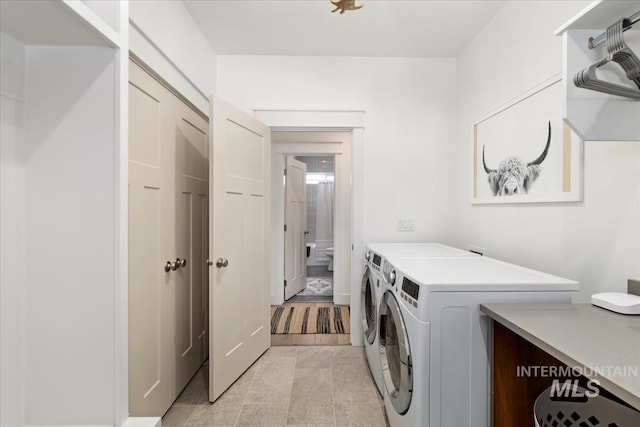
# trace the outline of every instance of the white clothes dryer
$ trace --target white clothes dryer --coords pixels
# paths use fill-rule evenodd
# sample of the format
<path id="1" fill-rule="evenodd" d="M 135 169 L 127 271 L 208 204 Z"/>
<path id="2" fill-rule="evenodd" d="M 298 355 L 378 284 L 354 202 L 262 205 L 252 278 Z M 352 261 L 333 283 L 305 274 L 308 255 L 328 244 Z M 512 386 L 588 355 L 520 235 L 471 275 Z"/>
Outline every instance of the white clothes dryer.
<path id="1" fill-rule="evenodd" d="M 489 423 L 489 349 L 488 318 L 478 310 L 481 303 L 570 303 L 572 294 L 579 288 L 576 282 L 485 257 L 404 258 L 391 256 L 385 260 L 385 269 L 389 269 L 384 281 L 385 291 L 380 304 L 379 341 L 381 365 L 383 371 L 385 408 L 391 427 L 487 427 Z"/>

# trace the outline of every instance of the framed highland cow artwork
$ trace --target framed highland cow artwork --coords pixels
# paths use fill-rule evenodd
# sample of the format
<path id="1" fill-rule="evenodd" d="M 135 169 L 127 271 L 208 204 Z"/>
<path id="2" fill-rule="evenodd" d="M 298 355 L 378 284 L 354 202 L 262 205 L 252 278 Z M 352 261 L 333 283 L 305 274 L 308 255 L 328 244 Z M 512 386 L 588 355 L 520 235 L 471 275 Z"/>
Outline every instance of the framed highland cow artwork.
<path id="1" fill-rule="evenodd" d="M 479 118 L 473 125 L 473 173 L 472 204 L 573 202 L 582 200 L 582 141 L 562 119 L 562 77 L 558 75 L 533 88 L 505 105 Z"/>

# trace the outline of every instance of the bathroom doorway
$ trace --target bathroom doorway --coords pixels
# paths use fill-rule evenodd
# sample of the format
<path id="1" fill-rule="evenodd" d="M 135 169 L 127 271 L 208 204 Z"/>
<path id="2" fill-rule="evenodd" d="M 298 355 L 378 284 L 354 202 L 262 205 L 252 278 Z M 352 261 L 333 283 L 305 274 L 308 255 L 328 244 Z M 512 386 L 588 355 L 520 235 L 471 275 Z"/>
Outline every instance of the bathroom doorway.
<path id="1" fill-rule="evenodd" d="M 304 241 L 305 245 L 304 262 L 306 269 L 306 286 L 287 301 L 294 302 L 328 302 L 333 301 L 334 240 L 333 236 L 334 212 L 334 203 L 335 163 L 333 155 L 305 155 L 303 156 L 294 156 L 296 160 L 306 165 L 305 183 L 306 195 L 306 228 L 304 232 Z"/>
<path id="2" fill-rule="evenodd" d="M 272 283 L 271 306 L 281 305 L 303 290 L 290 269 L 285 272 L 285 241 L 289 238 L 289 248 L 293 248 L 290 223 L 285 223 L 286 191 L 286 180 L 303 183 L 305 194 L 308 187 L 315 186 L 308 192 L 313 209 L 309 209 L 310 216 L 316 215 L 315 226 L 303 228 L 309 233 L 299 240 L 301 250 L 295 268 L 296 273 L 307 273 L 307 267 L 317 267 L 308 269 L 310 278 L 320 278 L 314 282 L 317 291 L 312 297 L 326 303 L 334 303 L 340 305 L 351 305 L 351 258 L 352 254 L 351 201 L 351 132 L 341 131 L 290 131 L 272 130 L 272 248 Z M 318 221 L 317 200 L 319 188 L 326 190 L 319 195 L 333 202 L 319 205 L 329 211 L 332 216 L 319 217 L 325 224 L 324 232 Z M 289 160 L 299 163 L 297 169 L 305 169 L 303 180 L 296 171 L 292 177 L 284 175 Z M 307 186 L 306 164 L 297 158 L 309 161 L 309 182 Z M 308 204 L 306 195 L 302 198 L 307 209 Z M 289 286 L 289 280 L 294 280 L 295 286 Z M 308 257 L 306 243 L 310 244 Z M 320 292 L 325 292 L 324 298 L 320 298 Z M 305 223 L 309 218 L 304 214 Z M 333 262 L 329 271 L 331 258 Z M 314 223 L 313 217 L 309 223 Z"/>

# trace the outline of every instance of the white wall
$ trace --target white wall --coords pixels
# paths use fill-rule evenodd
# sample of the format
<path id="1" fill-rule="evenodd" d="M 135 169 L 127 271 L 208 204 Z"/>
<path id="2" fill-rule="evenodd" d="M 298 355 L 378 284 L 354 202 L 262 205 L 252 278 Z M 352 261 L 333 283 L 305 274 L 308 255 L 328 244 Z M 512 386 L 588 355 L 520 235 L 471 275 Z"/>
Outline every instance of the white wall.
<path id="1" fill-rule="evenodd" d="M 115 189 L 117 128 L 115 128 L 117 51 L 109 48 L 91 47 L 50 47 L 28 46 L 26 50 L 27 66 L 26 72 L 25 137 L 21 150 L 26 172 L 26 349 L 26 422 L 30 425 L 114 425 L 115 388 L 114 326 L 115 256 Z"/>
<path id="2" fill-rule="evenodd" d="M 0 145 L 0 192 L 2 199 L 0 206 L 0 293 L 0 375 L 1 379 L 0 398 L 0 426 L 23 426 L 25 421 L 25 394 L 24 385 L 25 363 L 24 344 L 25 326 L 25 294 L 24 290 L 25 274 L 24 218 L 25 214 L 25 173 L 20 154 L 20 145 L 24 137 L 24 88 L 25 48 L 21 43 L 0 32 L 0 51 L 2 68 L 0 90 L 0 120 L 1 124 Z"/>
<path id="3" fill-rule="evenodd" d="M 450 213 L 441 207 L 451 196 L 447 183 L 442 180 L 452 156 L 455 126 L 455 59 L 409 59 L 318 57 L 228 56 L 218 55 L 218 96 L 250 113 L 257 109 L 300 110 L 340 110 L 365 111 L 364 144 L 364 159 L 354 158 L 355 163 L 363 161 L 364 186 L 363 221 L 364 242 L 380 241 L 443 240 L 451 226 Z M 400 218 L 415 218 L 416 232 L 396 232 L 396 221 Z"/>
<path id="4" fill-rule="evenodd" d="M 1 277 L 0 289 L 1 313 L 1 424 L 9 426 L 32 425 L 114 425 L 116 372 L 114 319 L 116 280 L 114 235 L 116 231 L 114 206 L 117 143 L 116 108 L 117 92 L 115 88 L 118 51 L 112 48 L 25 46 L 2 33 L 2 63 L 1 208 L 0 223 L 2 242 L 0 247 Z"/>
<path id="5" fill-rule="evenodd" d="M 640 277 L 640 143 L 600 142 L 586 142 L 584 146 L 584 202 L 529 205 L 471 206 L 472 126 L 474 120 L 562 70 L 561 38 L 553 35 L 554 30 L 586 6 L 590 2 L 568 1 L 559 2 L 529 1 L 507 2 L 493 20 L 475 37 L 458 57 L 457 155 L 452 166 L 458 178 L 455 190 L 456 198 L 449 211 L 457 217 L 451 243 L 461 247 L 472 244 L 487 248 L 487 255 L 577 280 L 581 283 L 581 291 L 574 300 L 584 302 L 596 291 L 626 291 L 626 279 Z"/>
<path id="6" fill-rule="evenodd" d="M 151 1 L 145 0 L 132 0 L 130 4 L 130 49 L 177 90 L 205 113 L 209 115 L 209 97 L 215 93 L 216 75 L 216 56 L 213 50 L 182 2 L 178 0 Z"/>
<path id="7" fill-rule="evenodd" d="M 84 4 L 109 25 L 113 29 L 118 33 L 120 30 L 120 8 L 122 5 L 116 0 L 81 0 Z"/>

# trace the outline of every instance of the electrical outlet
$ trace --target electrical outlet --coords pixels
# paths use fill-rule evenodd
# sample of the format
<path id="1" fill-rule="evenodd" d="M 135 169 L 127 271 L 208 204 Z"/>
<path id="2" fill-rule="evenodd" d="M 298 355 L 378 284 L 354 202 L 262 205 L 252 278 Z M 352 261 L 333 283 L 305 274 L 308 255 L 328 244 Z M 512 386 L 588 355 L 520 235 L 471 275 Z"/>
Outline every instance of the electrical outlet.
<path id="1" fill-rule="evenodd" d="M 486 250 L 485 248 L 474 245 L 469 244 L 468 246 L 468 250 L 473 253 L 483 256 L 485 255 Z"/>
<path id="2" fill-rule="evenodd" d="M 397 224 L 397 228 L 396 226 L 397 231 L 414 231 L 415 229 L 415 220 L 411 218 L 407 218 L 409 219 L 398 219 Z"/>

